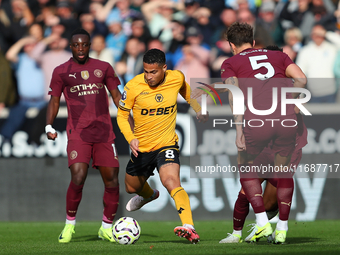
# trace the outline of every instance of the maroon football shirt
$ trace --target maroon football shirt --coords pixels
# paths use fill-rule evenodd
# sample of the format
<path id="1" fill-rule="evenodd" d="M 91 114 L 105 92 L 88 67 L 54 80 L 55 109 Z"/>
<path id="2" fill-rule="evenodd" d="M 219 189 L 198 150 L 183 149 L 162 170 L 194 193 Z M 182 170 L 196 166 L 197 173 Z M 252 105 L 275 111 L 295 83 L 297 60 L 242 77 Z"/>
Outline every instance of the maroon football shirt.
<path id="1" fill-rule="evenodd" d="M 253 88 L 253 105 L 256 110 L 267 110 L 271 108 L 273 96 L 273 88 L 276 87 L 278 95 L 277 107 L 275 112 L 270 115 L 263 116 L 255 115 L 247 109 L 245 113 L 244 119 L 248 120 L 254 118 L 277 118 L 281 116 L 281 87 L 292 87 L 292 80 L 286 77 L 285 72 L 287 67 L 294 62 L 286 54 L 281 52 L 262 49 L 246 49 L 240 53 L 224 61 L 221 67 L 221 76 L 223 81 L 230 77 L 237 77 L 239 82 L 239 86 L 243 93 L 245 99 L 245 103 L 247 106 L 248 92 L 248 87 Z M 286 114 L 288 116 L 294 114 L 294 105 L 287 105 Z M 287 98 L 292 98 L 291 94 L 287 94 Z"/>
<path id="2" fill-rule="evenodd" d="M 66 100 L 68 112 L 67 129 L 68 140 L 82 140 L 86 142 L 95 142 L 95 143 L 112 141 L 115 137 L 113 131 L 111 119 L 109 112 L 109 102 L 105 86 L 110 90 L 116 89 L 120 82 L 111 65 L 106 62 L 90 58 L 86 64 L 82 65 L 75 63 L 72 59 L 55 68 L 51 80 L 49 95 L 60 97 L 63 92 Z"/>

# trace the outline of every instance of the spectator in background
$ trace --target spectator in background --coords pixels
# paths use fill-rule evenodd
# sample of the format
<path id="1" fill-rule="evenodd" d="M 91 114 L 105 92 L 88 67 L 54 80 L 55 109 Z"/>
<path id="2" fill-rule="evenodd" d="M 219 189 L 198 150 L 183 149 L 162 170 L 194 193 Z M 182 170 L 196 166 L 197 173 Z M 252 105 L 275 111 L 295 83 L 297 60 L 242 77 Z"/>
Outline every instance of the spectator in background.
<path id="1" fill-rule="evenodd" d="M 192 26 L 197 26 L 197 21 L 193 16 L 196 11 L 200 6 L 199 1 L 197 0 L 185 0 L 184 3 L 185 7 L 183 11 L 184 15 L 184 16 L 181 21 L 186 28 Z"/>
<path id="2" fill-rule="evenodd" d="M 115 63 L 112 50 L 111 49 L 106 47 L 105 38 L 105 37 L 101 35 L 97 35 L 92 38 L 91 47 L 89 54 L 90 59 L 91 58 L 98 59 L 100 60 L 109 63 L 113 68 L 115 65 Z M 107 89 L 108 96 L 111 97 L 111 95 Z M 120 84 L 118 87 L 119 88 Z M 112 105 L 113 107 L 113 102 Z"/>
<path id="3" fill-rule="evenodd" d="M 0 47 L 0 82 L 1 80 L 0 87 L 0 114 L 4 107 L 9 107 L 15 104 L 17 99 L 16 85 L 14 79 L 12 70 L 9 62 L 5 57 Z"/>
<path id="4" fill-rule="evenodd" d="M 145 50 L 144 44 L 141 42 L 136 38 L 130 38 L 126 43 L 126 48 L 124 53 L 120 61 L 116 63 L 116 70 L 120 77 L 122 77 L 125 84 L 130 81 L 133 77 L 143 72 L 143 53 Z"/>
<path id="5" fill-rule="evenodd" d="M 284 29 L 287 29 L 291 27 L 297 27 L 301 30 L 303 37 L 304 38 L 308 37 L 312 28 L 314 21 L 312 10 L 312 4 L 310 0 L 298 0 L 296 1 L 287 1 L 280 14 L 280 20 L 282 20 L 282 25 Z"/>
<path id="6" fill-rule="evenodd" d="M 63 1 L 58 1 L 56 7 L 56 15 L 52 13 L 48 15 L 48 26 L 52 27 L 53 26 L 58 24 L 62 24 L 65 28 L 64 37 L 66 38 L 70 38 L 73 31 L 79 27 L 80 27 L 80 23 L 72 9 L 72 8 L 69 2 L 65 0 L 61 0 Z M 49 32 L 48 35 L 50 34 Z"/>
<path id="7" fill-rule="evenodd" d="M 270 34 L 260 23 L 256 22 L 256 18 L 252 12 L 248 9 L 242 9 L 238 11 L 238 15 L 237 17 L 239 22 L 244 23 L 246 23 L 252 26 L 254 30 L 254 38 L 256 45 L 255 43 L 255 48 L 261 48 L 265 47 L 269 45 L 273 45 L 275 43 L 274 42 Z"/>
<path id="8" fill-rule="evenodd" d="M 78 17 L 85 13 L 89 13 L 90 8 L 90 4 L 95 1 L 100 4 L 103 5 L 103 1 L 101 0 L 97 1 L 99 0 L 67 0 L 65 1 L 70 1 L 72 3 L 73 11 Z"/>
<path id="9" fill-rule="evenodd" d="M 112 50 L 106 47 L 105 39 L 104 36 L 100 35 L 97 35 L 92 38 L 91 49 L 89 55 L 92 58 L 98 59 L 102 61 L 108 62 L 113 68 L 115 64 L 115 63 Z"/>
<path id="10" fill-rule="evenodd" d="M 45 81 L 44 92 L 44 97 L 47 102 L 50 98 L 48 95 L 49 86 L 52 76 L 53 71 L 55 67 L 67 61 L 71 57 L 71 53 L 65 50 L 68 44 L 68 40 L 66 38 L 62 38 L 58 27 L 63 25 L 57 25 L 52 28 L 52 34 L 42 40 L 36 44 L 30 53 L 30 57 L 38 63 L 42 70 L 44 74 Z M 41 126 L 44 127 L 44 125 Z"/>
<path id="11" fill-rule="evenodd" d="M 204 7 L 200 7 L 194 14 L 194 18 L 197 20 L 197 26 L 201 33 L 203 38 L 203 43 L 207 44 L 210 48 L 213 45 L 212 38 L 213 35 L 215 30 L 215 26 L 213 24 L 210 19 L 211 13 L 211 12 L 208 8 Z"/>
<path id="12" fill-rule="evenodd" d="M 35 17 L 37 18 L 40 14 L 41 16 L 42 11 L 46 6 L 50 6 L 55 5 L 55 1 L 51 0 L 36 0 L 34 1 L 28 1 L 30 9 Z"/>
<path id="13" fill-rule="evenodd" d="M 130 38 L 138 38 L 139 40 L 140 41 L 144 43 L 145 47 L 146 47 L 148 42 L 152 39 L 152 37 L 148 28 L 146 25 L 144 20 L 139 18 L 134 20 L 133 21 L 131 25 L 131 33 Z"/>
<path id="14" fill-rule="evenodd" d="M 312 1 L 308 0 L 299 0 L 295 1 L 288 1 L 283 8 L 280 14 L 280 18 L 282 21 L 282 25 L 284 29 L 287 29 L 294 26 L 299 28 L 301 30 L 303 37 L 303 44 L 309 43 L 310 37 L 310 33 L 315 23 L 321 20 L 324 15 L 328 13 L 333 14 L 335 9 L 333 3 L 329 0 L 316 0 Z M 320 12 L 320 7 L 322 8 L 327 12 Z"/>
<path id="15" fill-rule="evenodd" d="M 255 1 L 241 0 L 236 0 L 236 7 L 232 7 L 239 12 L 239 11 L 248 10 L 252 12 L 254 15 L 256 12 L 256 10 Z"/>
<path id="16" fill-rule="evenodd" d="M 325 40 L 326 30 L 320 25 L 315 25 L 312 30 L 311 35 L 312 41 L 307 44 L 306 46 L 302 47 L 297 57 L 296 63 L 306 75 L 308 79 L 307 87 L 311 93 L 312 97 L 309 103 L 334 103 L 336 98 L 336 84 L 333 70 L 337 53 L 337 47 Z"/>
<path id="17" fill-rule="evenodd" d="M 162 42 L 164 46 L 166 51 L 168 50 L 170 43 L 172 39 L 172 33 L 170 25 L 173 18 L 174 8 L 177 6 L 175 2 L 167 0 L 153 0 L 155 1 L 150 1 L 142 5 L 142 12 L 148 23 L 148 26 L 150 30 L 152 37 L 159 38 Z"/>
<path id="18" fill-rule="evenodd" d="M 335 7 L 334 2 L 331 1 L 333 0 L 312 0 L 312 4 L 313 4 L 312 10 L 314 15 L 314 21 L 315 25 L 317 23 L 322 25 L 326 30 L 330 30 L 334 31 L 336 28 L 336 19 L 334 15 Z"/>
<path id="19" fill-rule="evenodd" d="M 181 70 L 189 82 L 191 78 L 208 78 L 209 76 L 209 70 L 208 66 L 209 56 L 209 51 L 203 48 L 198 45 L 186 45 L 182 47 L 183 57 L 175 67 L 176 70 Z M 192 85 L 191 87 L 196 87 Z"/>
<path id="20" fill-rule="evenodd" d="M 225 32 L 230 25 L 237 21 L 237 15 L 235 10 L 231 8 L 224 8 L 220 15 L 220 23 L 216 29 L 215 30 L 212 39 L 212 41 L 214 45 L 224 36 Z"/>
<path id="21" fill-rule="evenodd" d="M 10 112 L 8 117 L 2 127 L 0 133 L 4 138 L 4 143 L 9 144 L 11 141 L 13 134 L 20 129 L 25 120 L 26 111 L 31 107 L 35 107 L 39 109 L 43 108 L 47 102 L 44 98 L 45 87 L 44 84 L 44 77 L 43 72 L 36 61 L 30 56 L 37 42 L 36 38 L 32 37 L 24 37 L 17 42 L 7 51 L 6 56 L 7 59 L 14 64 L 16 74 L 19 100 L 17 104 L 10 108 Z M 23 49 L 22 53 L 19 52 Z"/>
<path id="22" fill-rule="evenodd" d="M 144 5 L 145 0 L 130 0 L 130 8 L 137 11 L 141 13 L 141 7 L 143 3 Z"/>
<path id="23" fill-rule="evenodd" d="M 163 44 L 159 39 L 155 38 L 152 39 L 148 42 L 146 50 L 147 48 L 147 50 L 154 49 L 158 49 L 164 52 L 164 48 Z M 166 54 L 165 52 L 166 58 L 166 63 L 169 68 L 170 65 L 171 67 L 173 63 L 168 59 L 168 56 L 171 56 L 171 54 L 172 53 L 168 52 Z"/>
<path id="24" fill-rule="evenodd" d="M 225 7 L 225 1 L 223 0 L 199 0 L 201 8 L 202 7 L 204 7 L 210 10 L 211 14 L 210 21 L 211 21 L 211 25 L 215 27 L 219 24 L 219 17 L 222 11 Z"/>
<path id="25" fill-rule="evenodd" d="M 299 28 L 295 27 L 293 27 L 288 29 L 287 29 L 284 34 L 284 38 L 285 44 L 283 47 L 283 52 L 284 52 L 295 62 L 297 54 L 301 48 L 302 46 L 302 34 Z"/>
<path id="26" fill-rule="evenodd" d="M 29 35 L 34 37 L 35 39 L 36 37 L 37 42 L 41 41 L 44 37 L 43 29 L 41 25 L 36 23 L 33 23 L 29 28 L 28 33 Z"/>
<path id="27" fill-rule="evenodd" d="M 10 18 L 9 34 L 7 38 L 10 46 L 26 35 L 28 31 L 28 29 L 33 23 L 35 18 L 33 14 L 30 9 L 26 0 L 11 0 L 11 13 L 7 13 L 9 18 Z"/>
<path id="28" fill-rule="evenodd" d="M 103 3 L 100 1 L 92 0 L 89 5 L 89 10 L 88 12 L 93 15 L 94 19 L 98 22 L 104 25 L 105 27 L 105 22 L 107 17 L 107 13 L 103 13 L 104 9 Z"/>
<path id="29" fill-rule="evenodd" d="M 9 16 L 6 12 L 5 9 L 1 3 L 1 0 L 0 1 L 0 47 L 4 53 L 7 51 L 10 46 L 10 36 L 11 38 L 10 28 L 11 22 Z"/>
<path id="30" fill-rule="evenodd" d="M 82 28 L 88 32 L 90 34 L 91 38 L 95 35 L 94 30 L 95 30 L 94 17 L 93 18 L 92 14 L 86 13 L 82 14 L 81 14 L 79 18 L 81 24 L 81 28 Z"/>
<path id="31" fill-rule="evenodd" d="M 275 45 L 283 45 L 284 41 L 283 40 L 283 34 L 284 32 L 276 16 L 275 15 L 275 2 L 271 0 L 263 1 L 259 9 L 259 12 L 258 17 L 259 15 L 258 24 L 259 24 L 267 31 L 268 31 L 270 35 L 273 40 Z"/>
<path id="32" fill-rule="evenodd" d="M 209 57 L 209 51 L 202 47 L 197 44 L 190 45 L 186 45 L 182 47 L 183 56 L 182 58 L 175 67 L 175 70 L 181 70 L 185 76 L 192 90 L 201 85 L 194 82 L 193 78 L 203 78 L 208 79 L 210 76 L 208 65 Z M 180 97 L 176 100 L 180 103 L 184 103 L 183 99 Z M 213 102 L 211 98 L 207 98 L 207 103 L 212 104 Z M 197 100 L 200 101 L 200 99 Z"/>
<path id="33" fill-rule="evenodd" d="M 98 35 L 102 35 L 105 36 L 108 34 L 108 30 L 106 25 L 95 20 L 93 14 L 89 13 L 84 13 L 83 15 L 82 13 L 79 19 L 81 23 L 81 27 L 87 31 L 91 35 L 91 39 L 94 36 Z"/>
<path id="34" fill-rule="evenodd" d="M 205 43 L 204 44 L 203 37 L 200 30 L 196 27 L 188 27 L 186 31 L 186 41 L 189 45 L 190 44 L 198 45 L 208 50 L 210 49 L 210 45 L 209 45 Z"/>
<path id="35" fill-rule="evenodd" d="M 51 34 L 52 25 L 53 26 L 54 26 L 59 23 L 59 20 L 57 16 L 56 15 L 56 8 L 53 6 L 46 6 L 42 8 L 41 13 L 36 19 L 37 22 L 43 26 L 44 36 L 47 36 Z"/>
<path id="36" fill-rule="evenodd" d="M 107 24 L 109 29 L 109 33 L 107 37 L 106 38 L 106 43 L 107 47 L 111 49 L 113 53 L 114 61 L 117 62 L 119 61 L 124 51 L 126 42 L 127 41 L 127 37 L 124 33 L 122 29 L 122 26 L 121 21 L 119 17 L 111 17 L 110 19 L 106 21 L 106 25 Z"/>
<path id="37" fill-rule="evenodd" d="M 173 38 L 171 41 L 168 51 L 166 53 L 166 57 L 167 65 L 168 69 L 174 69 L 174 67 L 182 56 L 182 48 L 186 43 L 185 32 L 185 28 L 184 26 L 181 22 L 174 20 L 171 22 L 171 26 Z M 160 50 L 164 51 L 164 49 L 160 49 Z"/>
<path id="38" fill-rule="evenodd" d="M 333 70 L 335 77 L 336 81 L 336 85 L 337 95 L 336 102 L 340 102 L 340 61 L 340 34 L 337 32 L 335 32 L 327 31 L 326 36 L 327 39 L 337 46 L 338 51 L 337 54 L 335 61 Z"/>
<path id="39" fill-rule="evenodd" d="M 68 44 L 68 39 L 60 37 L 64 29 L 62 25 L 57 25 L 52 27 L 52 31 L 51 35 L 38 42 L 29 55 L 40 65 L 44 74 L 45 80 L 45 86 L 44 97 L 47 103 L 50 98 L 48 95 L 49 86 L 54 68 L 69 60 L 71 56 L 72 56 L 70 52 L 65 50 Z M 32 144 L 40 145 L 40 141 L 41 137 L 45 132 L 44 128 L 45 124 L 47 109 L 47 104 L 39 111 L 37 116 L 35 117 L 34 122 L 37 126 L 29 131 L 29 138 L 28 142 Z M 65 101 L 64 96 L 61 96 L 61 101 Z"/>
<path id="40" fill-rule="evenodd" d="M 164 47 L 162 43 L 159 39 L 155 38 L 152 39 L 148 42 L 146 50 L 154 49 L 158 49 L 164 52 Z"/>
<path id="41" fill-rule="evenodd" d="M 120 19 L 122 24 L 123 32 L 124 30 L 125 35 L 130 36 L 131 34 L 131 28 L 132 20 L 136 19 L 137 18 L 142 18 L 142 14 L 140 12 L 130 8 L 130 0 L 109 0 L 104 7 L 106 12 L 109 10 L 109 11 L 106 17 L 106 21 L 108 22 L 108 20 L 113 19 Z M 115 6 L 115 8 L 112 7 Z"/>
<path id="42" fill-rule="evenodd" d="M 184 50 L 184 45 L 181 51 L 181 55 L 178 55 L 179 59 L 175 65 L 175 69 L 182 70 L 185 75 L 190 83 L 190 78 L 206 78 L 206 68 L 208 68 L 210 53 L 210 46 L 202 42 L 203 38 L 199 30 L 195 27 L 189 27 L 186 31 L 186 44 L 191 47 L 187 47 Z M 205 71 L 197 71 L 195 76 L 195 66 Z M 193 84 L 189 84 L 194 88 L 196 87 Z M 181 69 L 179 68 L 185 68 L 185 72 Z M 192 63 L 192 66 L 189 64 Z"/>
<path id="43" fill-rule="evenodd" d="M 225 5 L 227 8 L 231 8 L 238 11 L 238 10 L 245 9 L 250 9 L 253 13 L 255 9 L 256 8 L 254 0 L 225 0 Z"/>
<path id="44" fill-rule="evenodd" d="M 211 61 L 210 65 L 211 69 L 211 77 L 215 78 L 219 78 L 221 74 L 221 66 L 224 61 L 228 58 L 232 56 L 231 48 L 227 40 L 223 37 L 216 43 L 216 47 L 214 47 L 211 51 Z"/>

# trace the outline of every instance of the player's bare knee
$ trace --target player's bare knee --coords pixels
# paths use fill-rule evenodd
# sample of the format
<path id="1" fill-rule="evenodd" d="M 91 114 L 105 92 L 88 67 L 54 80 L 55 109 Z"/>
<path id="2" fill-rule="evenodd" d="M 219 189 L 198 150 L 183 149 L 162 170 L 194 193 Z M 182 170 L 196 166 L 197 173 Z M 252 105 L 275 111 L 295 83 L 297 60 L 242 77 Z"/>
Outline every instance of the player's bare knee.
<path id="1" fill-rule="evenodd" d="M 112 182 L 113 186 L 115 187 L 119 186 L 119 182 L 118 178 L 114 178 Z"/>
<path id="2" fill-rule="evenodd" d="M 129 185 L 125 184 L 125 189 L 128 194 L 134 193 L 132 190 L 132 189 Z"/>
<path id="3" fill-rule="evenodd" d="M 104 180 L 104 183 L 105 187 L 109 187 L 114 188 L 112 187 L 117 187 L 119 186 L 119 182 L 118 178 L 114 178 L 109 180 Z"/>
<path id="4" fill-rule="evenodd" d="M 72 181 L 74 184 L 80 186 L 78 185 L 83 185 L 85 182 L 86 178 L 84 178 L 81 176 L 73 176 L 72 179 Z"/>
<path id="5" fill-rule="evenodd" d="M 141 189 L 137 189 L 133 187 L 126 183 L 125 184 L 125 189 L 128 194 L 138 193 L 140 190 Z"/>
<path id="6" fill-rule="evenodd" d="M 174 189 L 180 186 L 180 185 L 179 181 L 172 177 L 169 177 L 164 180 L 162 180 L 162 182 L 163 186 L 167 189 L 169 193 Z"/>
<path id="7" fill-rule="evenodd" d="M 119 172 L 119 168 L 117 167 L 116 166 L 113 170 L 113 178 L 119 179 L 118 178 Z"/>

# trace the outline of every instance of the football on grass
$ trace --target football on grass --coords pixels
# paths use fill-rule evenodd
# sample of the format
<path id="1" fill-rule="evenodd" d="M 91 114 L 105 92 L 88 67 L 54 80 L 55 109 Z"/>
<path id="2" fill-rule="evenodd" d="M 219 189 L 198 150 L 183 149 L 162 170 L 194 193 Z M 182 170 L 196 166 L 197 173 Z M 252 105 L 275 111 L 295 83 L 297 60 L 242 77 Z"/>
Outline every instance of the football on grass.
<path id="1" fill-rule="evenodd" d="M 122 217 L 115 222 L 113 226 L 113 236 L 117 243 L 125 245 L 128 245 L 133 244 L 137 242 L 139 238 L 141 233 L 141 229 L 137 221 L 134 219 L 130 217 Z"/>

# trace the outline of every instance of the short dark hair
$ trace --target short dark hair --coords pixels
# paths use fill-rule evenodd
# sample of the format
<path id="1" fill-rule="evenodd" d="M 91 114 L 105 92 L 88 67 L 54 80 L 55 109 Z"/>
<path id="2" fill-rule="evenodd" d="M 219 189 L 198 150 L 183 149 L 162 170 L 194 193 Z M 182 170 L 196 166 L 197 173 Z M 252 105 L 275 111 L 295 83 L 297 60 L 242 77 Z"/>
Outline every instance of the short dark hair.
<path id="1" fill-rule="evenodd" d="M 283 52 L 283 49 L 279 47 L 276 45 L 268 45 L 270 46 L 266 46 L 264 49 L 275 51 L 279 51 Z"/>
<path id="2" fill-rule="evenodd" d="M 143 62 L 149 64 L 153 64 L 157 63 L 159 65 L 164 65 L 166 62 L 166 58 L 164 52 L 158 49 L 150 49 L 144 54 L 143 58 Z"/>
<path id="3" fill-rule="evenodd" d="M 87 31 L 82 28 L 78 28 L 74 30 L 71 35 L 70 41 L 72 41 L 72 37 L 75 35 L 80 35 L 78 34 L 87 35 L 90 41 L 91 38 L 90 35 Z"/>
<path id="4" fill-rule="evenodd" d="M 253 45 L 254 36 L 253 33 L 253 27 L 246 23 L 243 23 L 235 22 L 228 28 L 226 32 L 225 37 L 229 42 L 234 44 L 236 47 L 240 47 L 244 44 L 249 43 Z"/>

